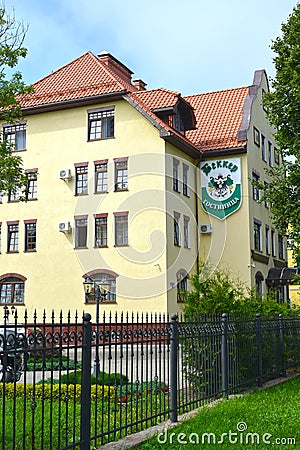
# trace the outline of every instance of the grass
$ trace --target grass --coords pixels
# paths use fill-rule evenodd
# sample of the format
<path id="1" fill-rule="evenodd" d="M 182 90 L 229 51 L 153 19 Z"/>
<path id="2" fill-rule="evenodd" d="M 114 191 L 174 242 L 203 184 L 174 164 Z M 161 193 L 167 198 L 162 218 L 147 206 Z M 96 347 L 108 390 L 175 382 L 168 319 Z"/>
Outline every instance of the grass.
<path id="1" fill-rule="evenodd" d="M 3 450 L 22 450 L 43 449 L 43 450 L 64 448 L 80 440 L 80 402 L 76 403 L 62 395 L 60 400 L 42 400 L 37 392 L 34 401 L 28 392 L 27 400 L 18 396 L 5 398 L 5 403 L 0 400 L 0 442 L 3 442 Z M 91 441 L 91 448 L 98 448 L 104 443 L 108 443 L 110 434 L 110 440 L 118 439 L 128 434 L 136 432 L 156 424 L 164 420 L 164 415 L 159 413 L 167 408 L 168 397 L 162 392 L 149 394 L 145 392 L 142 396 L 134 395 L 123 403 L 122 399 L 114 394 L 105 399 L 100 395 L 91 402 L 91 436 L 102 436 Z M 113 432 L 126 424 L 130 425 L 127 430 Z M 1 421 L 4 413 L 5 420 Z M 152 415 L 152 419 L 146 419 Z"/>
<path id="2" fill-rule="evenodd" d="M 171 449 L 175 450 L 200 448 L 205 449 L 221 449 L 239 450 L 256 449 L 265 450 L 271 448 L 295 449 L 300 447 L 300 429 L 299 425 L 300 409 L 299 393 L 300 389 L 300 376 L 268 389 L 259 390 L 241 397 L 236 397 L 229 400 L 223 400 L 212 406 L 204 406 L 195 417 L 161 434 L 138 446 L 139 449 Z M 209 437 L 203 433 L 212 433 Z M 264 434 L 266 443 L 262 441 Z M 242 431 L 243 426 L 248 429 Z M 235 434 L 229 436 L 230 431 Z M 220 442 L 223 434 L 223 443 Z M 287 440 L 293 438 L 294 442 Z M 214 444 L 214 435 L 216 439 Z"/>

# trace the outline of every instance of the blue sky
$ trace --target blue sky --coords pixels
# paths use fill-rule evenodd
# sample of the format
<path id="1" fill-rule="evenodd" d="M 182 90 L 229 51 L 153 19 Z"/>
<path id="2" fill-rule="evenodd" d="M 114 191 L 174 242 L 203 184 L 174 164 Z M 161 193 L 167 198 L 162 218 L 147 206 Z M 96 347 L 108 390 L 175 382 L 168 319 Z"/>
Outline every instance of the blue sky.
<path id="1" fill-rule="evenodd" d="M 16 16 L 30 26 L 24 43 L 28 50 L 28 56 L 18 66 L 28 84 L 34 82 L 89 50 L 96 54 L 104 50 L 108 51 L 130 68 L 134 73 L 133 78 L 142 78 L 147 84 L 147 89 L 163 87 L 177 91 L 185 95 L 248 85 L 252 83 L 254 70 L 259 69 L 266 69 L 269 76 L 274 76 L 273 55 L 270 48 L 271 40 L 281 34 L 281 23 L 285 21 L 298 1 L 295 0 L 134 0 L 5 0 L 6 10 L 14 8 Z"/>

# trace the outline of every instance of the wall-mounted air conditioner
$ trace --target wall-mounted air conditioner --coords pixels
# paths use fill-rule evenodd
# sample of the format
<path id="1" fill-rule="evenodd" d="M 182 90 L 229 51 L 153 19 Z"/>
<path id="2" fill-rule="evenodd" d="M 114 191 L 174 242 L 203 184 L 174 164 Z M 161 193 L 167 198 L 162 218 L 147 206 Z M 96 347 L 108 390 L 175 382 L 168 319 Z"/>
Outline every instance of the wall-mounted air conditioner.
<path id="1" fill-rule="evenodd" d="M 61 232 L 70 232 L 71 228 L 70 222 L 60 222 L 58 225 L 58 230 Z"/>
<path id="2" fill-rule="evenodd" d="M 203 234 L 208 234 L 212 232 L 212 225 L 210 224 L 201 224 L 200 227 L 200 233 Z"/>
<path id="3" fill-rule="evenodd" d="M 71 174 L 71 170 L 69 169 L 61 169 L 59 172 L 59 178 L 65 180 L 70 180 L 72 176 Z"/>

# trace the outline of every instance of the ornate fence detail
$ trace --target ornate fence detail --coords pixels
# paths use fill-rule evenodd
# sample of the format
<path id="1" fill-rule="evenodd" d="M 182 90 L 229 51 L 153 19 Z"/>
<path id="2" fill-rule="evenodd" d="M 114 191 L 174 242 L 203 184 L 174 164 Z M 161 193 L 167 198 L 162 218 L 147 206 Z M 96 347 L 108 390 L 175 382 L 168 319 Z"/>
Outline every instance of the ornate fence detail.
<path id="1" fill-rule="evenodd" d="M 90 314 L 63 317 L 61 313 L 57 321 L 54 315 L 48 321 L 45 314 L 41 321 L 36 315 L 30 321 L 27 315 L 20 317 L 15 309 L 9 316 L 7 308 L 0 329 L 0 438 L 3 449 L 86 449 L 95 448 L 169 419 L 176 423 L 178 415 L 198 407 L 204 403 L 254 385 L 260 386 L 269 379 L 286 375 L 289 369 L 300 367 L 300 318 L 263 318 L 258 315 L 254 318 L 241 317 L 213 316 L 194 318 L 158 315 L 103 315 L 101 323 L 92 323 Z"/>

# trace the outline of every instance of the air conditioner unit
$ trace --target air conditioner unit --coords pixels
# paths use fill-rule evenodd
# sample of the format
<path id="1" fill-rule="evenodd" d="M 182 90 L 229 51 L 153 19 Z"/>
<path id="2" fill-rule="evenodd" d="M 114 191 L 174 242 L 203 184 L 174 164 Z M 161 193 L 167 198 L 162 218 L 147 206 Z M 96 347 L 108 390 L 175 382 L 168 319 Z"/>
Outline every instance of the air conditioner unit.
<path id="1" fill-rule="evenodd" d="M 210 224 L 201 224 L 200 227 L 200 233 L 203 234 L 208 234 L 212 232 L 212 225 Z"/>
<path id="2" fill-rule="evenodd" d="M 70 222 L 60 222 L 58 225 L 58 230 L 61 232 L 68 232 L 72 229 L 71 228 Z"/>
<path id="3" fill-rule="evenodd" d="M 71 170 L 69 169 L 61 169 L 59 172 L 59 178 L 65 180 L 70 180 L 72 175 L 71 174 Z"/>

